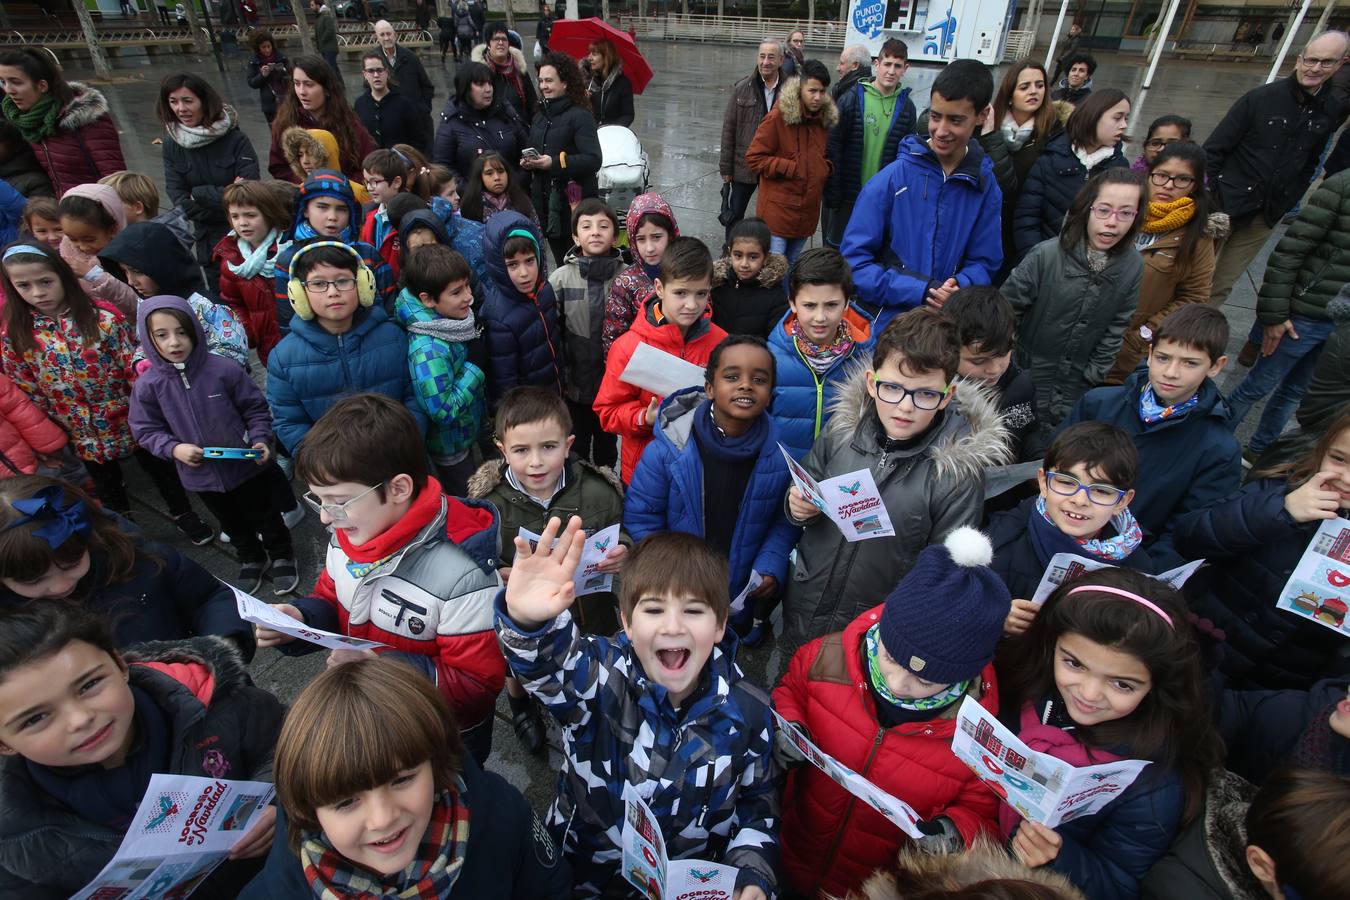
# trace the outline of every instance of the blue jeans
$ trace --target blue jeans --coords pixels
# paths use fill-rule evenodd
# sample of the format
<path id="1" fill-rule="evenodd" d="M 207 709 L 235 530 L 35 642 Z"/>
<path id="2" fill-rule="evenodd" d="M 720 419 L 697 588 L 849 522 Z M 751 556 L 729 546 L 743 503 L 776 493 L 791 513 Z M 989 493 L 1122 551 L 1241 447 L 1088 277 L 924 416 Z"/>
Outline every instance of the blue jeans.
<path id="1" fill-rule="evenodd" d="M 778 253 L 785 256 L 789 264 L 793 262 L 805 246 L 807 238 L 785 238 L 775 235 L 771 235 L 770 248 L 770 253 Z"/>
<path id="2" fill-rule="evenodd" d="M 1228 398 L 1230 408 L 1229 425 L 1234 431 L 1256 402 L 1270 394 L 1258 425 L 1248 445 L 1250 451 L 1257 455 L 1279 437 L 1307 387 L 1322 346 L 1333 330 L 1335 323 L 1296 316 L 1290 318 L 1299 338 L 1295 340 L 1286 334 L 1270 357 L 1260 356 L 1247 376 Z M 1253 331 L 1255 341 L 1260 345 L 1262 330 L 1257 326 Z"/>

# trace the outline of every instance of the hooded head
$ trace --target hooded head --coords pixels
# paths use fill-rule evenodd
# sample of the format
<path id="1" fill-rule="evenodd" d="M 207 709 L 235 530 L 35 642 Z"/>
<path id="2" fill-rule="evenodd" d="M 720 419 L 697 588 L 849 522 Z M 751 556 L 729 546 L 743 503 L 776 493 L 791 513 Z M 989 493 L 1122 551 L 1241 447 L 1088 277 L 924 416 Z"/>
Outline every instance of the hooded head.
<path id="1" fill-rule="evenodd" d="M 539 278 L 541 282 L 547 278 L 546 259 L 542 249 L 544 243 L 538 225 L 525 216 L 515 211 L 507 210 L 494 215 L 485 226 L 483 239 L 484 259 L 489 277 L 495 286 L 510 293 L 517 292 L 507 271 L 504 249 L 513 232 L 524 232 L 532 238 L 535 251 L 539 261 Z"/>
<path id="2" fill-rule="evenodd" d="M 199 264 L 169 227 L 159 222 L 147 221 L 131 224 L 114 237 L 99 256 L 149 277 L 154 283 L 153 289 L 148 289 L 129 273 L 128 280 L 142 297 L 162 294 L 186 297 L 204 288 Z"/>
<path id="3" fill-rule="evenodd" d="M 111 186 L 95 183 L 88 183 L 72 187 L 63 194 L 63 198 L 73 196 L 81 197 L 92 200 L 100 204 L 115 221 L 119 232 L 126 227 L 127 223 L 124 204 L 116 192 Z"/>
<path id="4" fill-rule="evenodd" d="M 406 265 L 407 256 L 413 249 L 426 243 L 425 237 L 416 233 L 430 234 L 436 243 L 454 250 L 453 243 L 443 224 L 434 213 L 426 209 L 410 211 L 398 220 L 397 228 L 399 235 L 401 255 L 401 265 Z"/>
<path id="5" fill-rule="evenodd" d="M 680 236 L 679 228 L 670 206 L 659 194 L 653 192 L 639 195 L 631 203 L 625 222 L 627 232 L 630 236 L 635 234 L 639 226 L 639 222 L 643 216 L 652 213 L 663 215 L 669 220 L 672 226 L 672 233 L 668 236 L 672 239 Z"/>
<path id="6" fill-rule="evenodd" d="M 144 300 L 139 306 L 137 314 L 139 339 L 145 354 L 155 368 L 175 372 L 179 370 L 192 371 L 208 353 L 206 337 L 202 324 L 186 300 L 180 297 L 167 295 L 157 295 Z M 172 340 L 168 335 L 180 327 L 192 338 L 192 347 L 181 361 L 167 359 L 155 337 L 155 332 L 159 331 L 163 337 Z M 154 312 L 162 312 L 152 324 L 150 318 Z M 172 313 L 171 320 L 162 313 Z"/>
<path id="7" fill-rule="evenodd" d="M 340 236 L 325 236 L 349 242 L 354 240 L 362 221 L 361 208 L 357 201 L 348 178 L 340 172 L 334 170 L 320 169 L 310 174 L 301 187 L 297 200 L 291 237 L 302 239 L 316 236 L 307 219 L 309 203 L 321 196 L 336 199 L 346 204 L 349 214 L 348 223 Z"/>
<path id="8" fill-rule="evenodd" d="M 340 154 L 336 138 L 331 132 L 321 129 L 305 129 L 298 126 L 294 126 L 285 130 L 282 135 L 282 151 L 293 172 L 301 179 L 307 178 L 308 173 L 321 169 L 337 168 L 340 164 Z"/>

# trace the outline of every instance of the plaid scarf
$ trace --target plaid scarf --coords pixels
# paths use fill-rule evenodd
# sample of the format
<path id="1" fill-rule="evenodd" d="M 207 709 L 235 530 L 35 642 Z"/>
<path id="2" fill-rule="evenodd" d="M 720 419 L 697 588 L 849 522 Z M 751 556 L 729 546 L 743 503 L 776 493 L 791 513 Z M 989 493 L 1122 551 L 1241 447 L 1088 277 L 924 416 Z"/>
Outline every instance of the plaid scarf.
<path id="1" fill-rule="evenodd" d="M 300 848 L 300 860 L 313 896 L 322 900 L 363 900 L 367 898 L 405 898 L 409 900 L 433 900 L 447 896 L 460 874 L 469 837 L 470 810 L 458 801 L 464 784 L 458 779 L 454 789 L 441 792 L 438 796 L 424 837 L 413 860 L 403 871 L 392 876 L 380 876 L 353 864 L 335 850 L 322 832 L 306 836 Z"/>
<path id="2" fill-rule="evenodd" d="M 1163 407 L 1155 396 L 1151 383 L 1148 383 L 1141 393 L 1139 414 L 1142 422 L 1147 425 L 1183 415 L 1188 412 L 1198 404 L 1198 392 L 1189 399 L 1181 403 Z"/>
<path id="3" fill-rule="evenodd" d="M 854 342 L 847 322 L 841 320 L 835 340 L 829 344 L 817 344 L 805 337 L 797 317 L 793 315 L 787 326 L 788 333 L 793 337 L 796 345 L 808 366 L 818 375 L 824 374 L 841 358 L 846 356 L 852 349 Z"/>

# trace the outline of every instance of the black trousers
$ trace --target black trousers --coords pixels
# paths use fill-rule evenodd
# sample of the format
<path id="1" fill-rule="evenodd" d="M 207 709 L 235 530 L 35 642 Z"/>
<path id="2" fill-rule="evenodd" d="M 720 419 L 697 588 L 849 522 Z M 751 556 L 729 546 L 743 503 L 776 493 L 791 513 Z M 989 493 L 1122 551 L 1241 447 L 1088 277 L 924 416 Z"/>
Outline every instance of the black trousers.
<path id="1" fill-rule="evenodd" d="M 137 463 L 150 478 L 160 496 L 165 503 L 171 516 L 175 518 L 191 511 L 191 506 L 173 462 L 156 457 L 143 448 L 137 448 L 134 453 Z M 94 483 L 95 494 L 102 503 L 114 512 L 125 515 L 132 511 L 121 465 L 123 460 L 115 460 L 105 463 L 84 462 Z"/>
<path id="2" fill-rule="evenodd" d="M 257 474 L 228 492 L 199 492 L 198 496 L 220 523 L 221 529 L 229 534 L 241 562 L 265 562 L 270 554 L 271 559 L 295 559 L 290 533 L 281 517 L 281 505 L 273 490 L 275 483 L 263 470 Z"/>
<path id="3" fill-rule="evenodd" d="M 578 402 L 568 399 L 566 403 L 573 419 L 573 432 L 575 436 L 574 451 L 579 458 L 588 460 L 599 466 L 614 466 L 618 459 L 617 439 L 615 435 L 605 432 L 596 413 L 591 405 Z"/>
<path id="4" fill-rule="evenodd" d="M 757 183 L 744 183 L 733 180 L 731 183 L 732 189 L 730 198 L 733 216 L 731 223 L 726 226 L 726 239 L 729 243 L 731 230 L 734 225 L 745 217 L 752 197 L 757 188 Z"/>

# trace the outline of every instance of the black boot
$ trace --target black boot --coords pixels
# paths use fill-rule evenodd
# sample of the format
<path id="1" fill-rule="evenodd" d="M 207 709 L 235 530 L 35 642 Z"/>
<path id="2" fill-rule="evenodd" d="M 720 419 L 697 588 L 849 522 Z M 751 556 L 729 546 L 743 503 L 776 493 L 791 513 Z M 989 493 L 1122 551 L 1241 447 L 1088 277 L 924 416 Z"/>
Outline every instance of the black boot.
<path id="1" fill-rule="evenodd" d="M 517 737 L 523 747 L 531 754 L 536 754 L 544 747 L 546 730 L 535 702 L 529 697 L 518 698 L 507 695 L 512 714 L 512 723 Z"/>

